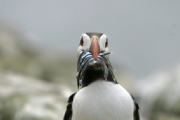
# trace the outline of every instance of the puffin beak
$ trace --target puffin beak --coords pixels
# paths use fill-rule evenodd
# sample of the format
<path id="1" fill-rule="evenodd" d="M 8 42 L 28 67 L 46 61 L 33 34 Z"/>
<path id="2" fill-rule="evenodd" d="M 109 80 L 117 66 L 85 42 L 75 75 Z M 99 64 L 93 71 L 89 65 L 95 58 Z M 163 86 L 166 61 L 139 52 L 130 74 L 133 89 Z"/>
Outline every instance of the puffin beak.
<path id="1" fill-rule="evenodd" d="M 100 52 L 100 47 L 98 41 L 98 37 L 97 36 L 93 36 L 91 46 L 90 45 L 90 50 L 89 53 L 90 51 L 93 56 L 95 60 Z"/>

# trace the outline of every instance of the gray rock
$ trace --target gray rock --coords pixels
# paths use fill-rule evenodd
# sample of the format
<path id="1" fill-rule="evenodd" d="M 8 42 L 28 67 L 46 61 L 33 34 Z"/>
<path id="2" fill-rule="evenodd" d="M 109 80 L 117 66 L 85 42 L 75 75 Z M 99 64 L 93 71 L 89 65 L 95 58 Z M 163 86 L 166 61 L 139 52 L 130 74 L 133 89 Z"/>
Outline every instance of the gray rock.
<path id="1" fill-rule="evenodd" d="M 73 93 L 70 89 L 64 86 L 44 82 L 40 80 L 35 79 L 20 75 L 11 74 L 7 73 L 9 74 L 0 74 L 0 120 L 62 120 L 63 116 L 66 106 L 66 102 L 69 95 Z"/>
<path id="2" fill-rule="evenodd" d="M 137 83 L 135 86 L 136 90 L 135 88 L 137 98 L 139 98 L 140 111 L 143 118 L 145 118 L 148 120 L 179 120 L 180 118 L 180 64 L 173 69 L 169 69 L 159 72 L 157 72 L 150 76 L 145 79 L 137 81 Z"/>

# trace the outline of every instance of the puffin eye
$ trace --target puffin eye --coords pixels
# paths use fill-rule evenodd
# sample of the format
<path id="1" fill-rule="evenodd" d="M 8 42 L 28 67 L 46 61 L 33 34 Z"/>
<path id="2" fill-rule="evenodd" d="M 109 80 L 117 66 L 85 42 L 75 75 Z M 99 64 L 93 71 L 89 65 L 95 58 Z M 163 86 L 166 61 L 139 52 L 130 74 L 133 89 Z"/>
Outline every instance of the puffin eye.
<path id="1" fill-rule="evenodd" d="M 106 39 L 105 47 L 108 47 L 108 39 Z"/>
<path id="2" fill-rule="evenodd" d="M 82 36 L 80 40 L 80 44 L 82 47 L 84 43 L 83 38 Z"/>

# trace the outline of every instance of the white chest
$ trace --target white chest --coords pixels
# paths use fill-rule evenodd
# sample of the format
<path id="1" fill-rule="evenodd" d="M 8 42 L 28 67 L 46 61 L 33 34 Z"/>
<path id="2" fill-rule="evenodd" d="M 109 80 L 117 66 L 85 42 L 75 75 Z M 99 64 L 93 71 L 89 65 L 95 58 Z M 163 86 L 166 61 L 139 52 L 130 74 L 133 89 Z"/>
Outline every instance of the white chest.
<path id="1" fill-rule="evenodd" d="M 101 81 L 99 80 L 82 89 L 79 90 L 75 96 L 74 100 L 73 101 L 73 105 L 72 107 L 73 111 L 72 120 L 133 120 L 134 103 L 130 95 L 123 87 L 118 84 L 110 83 L 112 82 Z"/>

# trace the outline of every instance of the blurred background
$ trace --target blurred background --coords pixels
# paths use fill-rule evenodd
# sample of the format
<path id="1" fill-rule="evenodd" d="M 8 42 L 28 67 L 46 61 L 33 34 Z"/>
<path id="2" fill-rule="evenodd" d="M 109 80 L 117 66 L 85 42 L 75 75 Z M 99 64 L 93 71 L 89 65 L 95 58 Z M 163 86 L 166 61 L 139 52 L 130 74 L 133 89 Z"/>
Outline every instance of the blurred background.
<path id="1" fill-rule="evenodd" d="M 60 0 L 0 0 L 0 120 L 62 120 L 66 105 L 67 97 L 77 90 L 76 83 L 76 64 L 77 60 L 76 51 L 79 44 L 80 35 L 85 32 L 101 32 L 107 34 L 109 41 L 109 47 L 113 54 L 111 54 L 111 61 L 115 69 L 116 78 L 124 87 L 134 95 L 139 104 L 141 117 L 142 120 L 180 120 L 180 6 L 180 0 L 154 0 L 150 1 L 138 0 L 117 0 L 112 1 L 104 0 L 78 0 L 74 1 Z"/>

